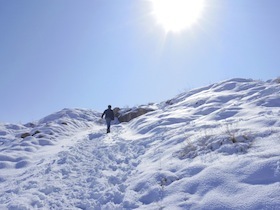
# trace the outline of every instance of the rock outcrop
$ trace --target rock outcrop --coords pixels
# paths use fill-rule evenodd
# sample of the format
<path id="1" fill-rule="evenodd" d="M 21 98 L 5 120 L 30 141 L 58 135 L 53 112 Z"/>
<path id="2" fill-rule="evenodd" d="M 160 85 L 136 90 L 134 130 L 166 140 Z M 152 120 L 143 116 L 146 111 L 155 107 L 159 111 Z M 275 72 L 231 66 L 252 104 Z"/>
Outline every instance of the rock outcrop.
<path id="1" fill-rule="evenodd" d="M 128 122 L 135 118 L 145 114 L 149 112 L 154 111 L 153 109 L 149 108 L 139 108 L 129 109 L 125 111 L 123 111 L 119 108 L 114 108 L 114 110 L 113 110 L 116 117 L 118 118 L 119 122 Z"/>

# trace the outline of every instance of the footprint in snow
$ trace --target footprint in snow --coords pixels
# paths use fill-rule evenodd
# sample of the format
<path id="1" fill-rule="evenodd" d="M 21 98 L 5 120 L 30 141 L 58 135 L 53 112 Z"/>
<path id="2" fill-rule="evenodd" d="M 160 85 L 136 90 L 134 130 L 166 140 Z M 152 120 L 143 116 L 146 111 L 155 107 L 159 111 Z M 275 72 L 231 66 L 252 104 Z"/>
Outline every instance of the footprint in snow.
<path id="1" fill-rule="evenodd" d="M 104 135 L 101 133 L 92 133 L 94 134 L 89 134 L 88 136 L 90 141 L 91 140 L 96 139 L 97 138 L 99 138 Z"/>

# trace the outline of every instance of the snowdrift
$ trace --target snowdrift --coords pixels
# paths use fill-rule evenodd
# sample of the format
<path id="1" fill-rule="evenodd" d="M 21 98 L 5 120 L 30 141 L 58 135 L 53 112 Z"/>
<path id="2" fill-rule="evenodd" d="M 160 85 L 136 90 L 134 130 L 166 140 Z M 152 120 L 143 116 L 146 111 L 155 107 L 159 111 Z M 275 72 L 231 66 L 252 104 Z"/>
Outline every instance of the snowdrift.
<path id="1" fill-rule="evenodd" d="M 101 114 L 91 110 L 79 109 L 66 109 L 50 115 L 38 121 L 22 125 L 0 123 L 0 209 L 17 210 L 42 209 L 83 209 L 87 210 L 110 209 L 216 209 L 280 209 L 280 85 L 278 79 L 265 82 L 243 79 L 233 79 L 183 93 L 170 100 L 157 104 L 149 105 L 154 110 L 136 118 L 127 123 L 115 123 L 112 127 L 112 133 L 106 134 L 105 124 L 100 118 Z"/>

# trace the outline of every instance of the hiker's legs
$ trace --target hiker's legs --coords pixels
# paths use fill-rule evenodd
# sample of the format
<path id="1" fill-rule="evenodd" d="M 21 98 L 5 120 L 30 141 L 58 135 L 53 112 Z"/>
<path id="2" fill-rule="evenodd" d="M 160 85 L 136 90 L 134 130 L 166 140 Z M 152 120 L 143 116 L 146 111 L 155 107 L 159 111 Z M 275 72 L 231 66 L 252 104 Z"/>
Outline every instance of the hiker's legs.
<path id="1" fill-rule="evenodd" d="M 111 119 L 110 118 L 106 118 L 107 129 L 107 133 L 111 132 L 110 131 Z"/>

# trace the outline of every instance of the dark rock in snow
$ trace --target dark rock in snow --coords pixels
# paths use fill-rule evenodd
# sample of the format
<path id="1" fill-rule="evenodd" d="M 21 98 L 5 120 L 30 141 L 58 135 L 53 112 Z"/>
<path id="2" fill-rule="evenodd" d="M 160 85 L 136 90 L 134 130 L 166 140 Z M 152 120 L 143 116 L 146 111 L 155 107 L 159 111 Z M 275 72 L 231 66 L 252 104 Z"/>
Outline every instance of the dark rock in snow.
<path id="1" fill-rule="evenodd" d="M 23 133 L 22 135 L 21 133 L 21 138 L 24 138 L 30 136 L 32 135 L 29 133 Z"/>

